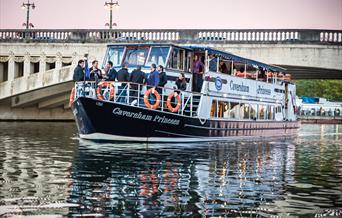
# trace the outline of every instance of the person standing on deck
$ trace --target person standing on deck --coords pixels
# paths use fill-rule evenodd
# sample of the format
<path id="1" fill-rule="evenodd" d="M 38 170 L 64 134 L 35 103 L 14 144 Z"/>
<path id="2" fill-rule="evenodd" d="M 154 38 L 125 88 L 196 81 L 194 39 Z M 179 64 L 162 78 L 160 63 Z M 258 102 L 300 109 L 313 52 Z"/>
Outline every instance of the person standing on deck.
<path id="1" fill-rule="evenodd" d="M 141 85 L 139 89 L 139 84 L 143 85 L 145 82 L 146 78 L 145 73 L 141 70 L 141 66 L 138 66 L 137 68 L 132 71 L 129 77 L 129 81 L 131 82 L 130 87 L 130 98 L 135 100 L 131 101 L 134 106 L 138 101 L 139 103 L 140 94 L 142 87 Z"/>
<path id="2" fill-rule="evenodd" d="M 160 80 L 159 73 L 156 69 L 156 64 L 152 64 L 151 67 L 151 71 L 147 77 L 147 81 L 146 81 L 148 86 L 151 88 L 156 88 L 159 84 Z"/>
<path id="3" fill-rule="evenodd" d="M 185 78 L 185 74 L 184 73 L 180 73 L 177 79 L 175 85 L 176 83 L 176 87 L 178 90 L 185 91 L 187 87 L 187 83 Z"/>
<path id="4" fill-rule="evenodd" d="M 96 83 L 99 82 L 97 81 L 103 79 L 101 70 L 98 67 L 98 61 L 96 60 L 95 59 L 92 63 L 92 67 L 88 70 L 90 70 L 90 79 L 88 80 L 92 81 L 96 81 Z"/>
<path id="5" fill-rule="evenodd" d="M 128 83 L 124 83 L 129 81 L 129 79 L 128 65 L 126 62 L 122 67 L 117 73 L 117 74 L 116 78 L 118 82 L 122 82 L 121 86 L 119 86 L 118 90 L 118 95 L 120 96 L 118 100 L 120 102 L 124 102 L 127 95 L 126 89 L 125 88 L 127 84 Z"/>
<path id="6" fill-rule="evenodd" d="M 167 76 L 165 70 L 164 72 L 164 67 L 161 65 L 159 65 L 157 69 L 157 70 L 159 73 L 159 82 L 158 86 L 159 86 L 157 90 L 159 93 L 160 94 L 162 95 L 163 89 L 167 82 Z"/>
<path id="7" fill-rule="evenodd" d="M 193 71 L 193 75 L 195 83 L 195 87 L 194 91 L 199 92 L 200 92 L 202 87 L 203 81 L 204 65 L 200 59 L 196 54 L 194 58 Z"/>
<path id="8" fill-rule="evenodd" d="M 228 68 L 225 62 L 221 59 L 220 61 L 219 70 L 221 73 L 228 74 L 229 72 Z"/>
<path id="9" fill-rule="evenodd" d="M 74 70 L 73 79 L 74 83 L 75 82 L 83 81 L 84 79 L 84 60 L 80 60 L 79 59 L 78 64 Z"/>
<path id="10" fill-rule="evenodd" d="M 151 71 L 148 75 L 146 80 L 148 88 L 153 88 L 154 90 L 158 87 L 160 80 L 159 73 L 156 69 L 156 64 L 151 64 Z M 149 99 L 154 102 L 155 100 L 155 99 L 154 95 L 150 95 L 150 97 Z"/>
<path id="11" fill-rule="evenodd" d="M 113 67 L 113 63 L 112 61 L 108 61 L 106 65 L 104 70 L 106 74 L 106 80 L 109 81 L 115 81 L 115 79 L 117 76 L 117 72 Z"/>

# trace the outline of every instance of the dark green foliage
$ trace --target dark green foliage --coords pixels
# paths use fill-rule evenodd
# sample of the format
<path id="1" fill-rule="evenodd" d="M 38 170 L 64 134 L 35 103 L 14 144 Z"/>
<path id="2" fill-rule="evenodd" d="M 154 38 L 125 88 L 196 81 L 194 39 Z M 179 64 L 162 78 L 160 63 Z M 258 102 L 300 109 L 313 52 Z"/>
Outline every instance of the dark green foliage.
<path id="1" fill-rule="evenodd" d="M 297 95 L 300 96 L 304 96 L 321 97 L 326 98 L 329 100 L 342 100 L 342 80 L 297 80 L 295 82 L 297 86 Z"/>

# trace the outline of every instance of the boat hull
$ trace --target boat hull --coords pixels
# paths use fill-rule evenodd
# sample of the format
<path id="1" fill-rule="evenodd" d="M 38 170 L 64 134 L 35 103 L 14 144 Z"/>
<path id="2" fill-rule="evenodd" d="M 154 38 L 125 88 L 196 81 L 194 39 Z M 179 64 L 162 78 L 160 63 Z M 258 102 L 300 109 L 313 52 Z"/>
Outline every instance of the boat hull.
<path id="1" fill-rule="evenodd" d="M 80 138 L 94 140 L 127 141 L 152 142 L 186 142 L 213 141 L 245 138 L 268 137 L 291 136 L 295 135 L 299 126 L 299 121 L 292 122 L 288 121 L 281 122 L 277 121 L 244 121 L 222 120 L 205 120 L 152 109 L 138 107 L 117 103 L 88 98 L 80 97 L 72 104 L 72 109 L 80 135 Z"/>

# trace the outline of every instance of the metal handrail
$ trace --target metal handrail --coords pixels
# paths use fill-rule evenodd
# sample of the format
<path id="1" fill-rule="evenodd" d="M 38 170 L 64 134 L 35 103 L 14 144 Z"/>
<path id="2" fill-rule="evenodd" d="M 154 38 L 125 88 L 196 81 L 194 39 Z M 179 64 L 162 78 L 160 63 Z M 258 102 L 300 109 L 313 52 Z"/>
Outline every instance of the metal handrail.
<path id="1" fill-rule="evenodd" d="M 114 92 L 116 93 L 120 92 L 117 96 L 117 93 L 112 100 L 107 98 L 107 96 L 104 96 L 106 102 L 107 101 L 129 105 L 134 106 L 147 108 L 144 104 L 144 98 L 141 93 L 144 89 L 148 90 L 148 85 L 130 82 L 125 82 L 107 81 L 113 83 L 115 88 Z M 157 87 L 156 90 L 162 90 L 161 94 L 160 104 L 157 110 L 166 111 L 171 113 L 168 109 L 163 106 L 167 101 L 165 96 L 167 96 L 167 92 L 175 92 L 175 91 L 179 92 L 179 95 L 182 95 L 181 106 L 179 110 L 175 113 L 182 115 L 189 116 L 193 116 L 194 107 L 193 100 L 193 93 L 188 91 L 183 91 L 175 89 L 164 87 Z M 97 98 L 96 93 L 97 86 L 96 82 L 92 81 L 87 81 L 83 82 L 75 82 L 75 101 L 78 97 Z M 188 112 L 185 110 L 188 105 L 190 105 L 190 109 L 189 114 L 185 113 Z M 122 88 L 118 88 L 123 83 L 127 84 Z M 132 85 L 136 85 L 136 88 L 132 88 Z M 187 98 L 185 102 L 184 101 L 185 98 Z"/>

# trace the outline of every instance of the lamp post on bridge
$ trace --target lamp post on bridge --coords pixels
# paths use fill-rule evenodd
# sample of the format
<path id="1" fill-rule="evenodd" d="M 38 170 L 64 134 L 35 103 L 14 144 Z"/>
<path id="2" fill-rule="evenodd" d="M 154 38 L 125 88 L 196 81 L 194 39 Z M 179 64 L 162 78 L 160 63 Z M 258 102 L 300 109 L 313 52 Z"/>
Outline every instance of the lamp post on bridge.
<path id="1" fill-rule="evenodd" d="M 22 3 L 22 4 L 21 8 L 24 9 L 26 8 L 27 12 L 26 27 L 26 29 L 29 29 L 30 26 L 33 26 L 32 24 L 30 25 L 29 21 L 30 9 L 30 8 L 35 9 L 35 5 L 34 3 L 30 3 L 30 1 L 28 0 L 27 3 Z"/>
<path id="2" fill-rule="evenodd" d="M 104 6 L 105 8 L 106 9 L 110 11 L 110 19 L 109 24 L 109 28 L 111 31 L 113 26 L 112 15 L 113 7 L 118 8 L 119 6 L 119 5 L 118 1 L 114 2 L 113 0 L 110 0 L 110 2 L 105 2 Z"/>

